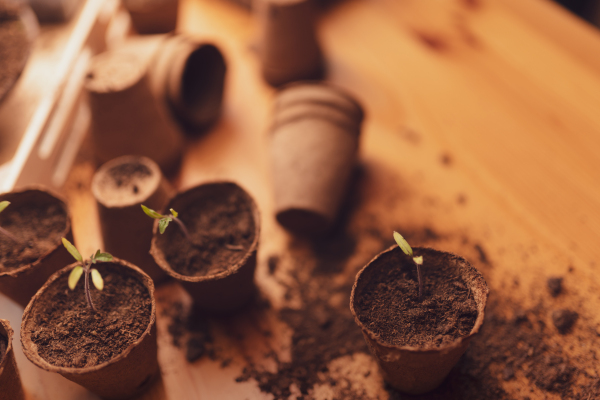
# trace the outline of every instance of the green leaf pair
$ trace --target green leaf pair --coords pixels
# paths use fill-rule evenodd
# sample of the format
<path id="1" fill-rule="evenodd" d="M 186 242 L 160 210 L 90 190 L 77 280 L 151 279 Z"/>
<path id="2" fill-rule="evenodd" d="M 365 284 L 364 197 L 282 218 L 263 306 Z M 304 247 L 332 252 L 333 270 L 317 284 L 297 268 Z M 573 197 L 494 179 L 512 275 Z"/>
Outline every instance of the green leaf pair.
<path id="1" fill-rule="evenodd" d="M 173 219 L 178 217 L 178 213 L 174 209 L 170 208 L 171 215 L 163 215 L 141 204 L 141 206 L 145 214 L 154 219 L 159 219 L 159 231 L 162 235 L 169 224 Z"/>
<path id="2" fill-rule="evenodd" d="M 10 201 L 3 201 L 1 202 L 0 203 L 0 212 L 1 212 L 12 203 L 8 202 Z"/>
<path id="3" fill-rule="evenodd" d="M 423 263 L 423 256 L 414 257 L 413 251 L 411 247 L 408 243 L 403 237 L 402 235 L 395 231 L 394 230 L 393 235 L 393 236 L 395 240 L 398 245 L 402 250 L 404 253 L 412 257 L 413 257 L 413 261 L 418 265 L 422 265 Z"/>
<path id="4" fill-rule="evenodd" d="M 82 275 L 85 271 L 84 267 L 90 268 L 88 264 L 83 266 L 76 266 L 71 272 L 68 279 L 68 286 L 73 291 L 75 287 Z M 83 257 L 73 244 L 63 237 L 62 242 L 64 246 L 73 257 L 79 262 L 84 263 Z M 102 276 L 96 268 L 92 268 L 89 270 L 94 286 L 99 290 L 103 290 L 104 285 Z M 107 262 L 112 260 L 113 256 L 108 253 L 102 253 L 99 249 L 95 254 L 90 257 L 90 263 L 94 264 L 98 262 Z"/>

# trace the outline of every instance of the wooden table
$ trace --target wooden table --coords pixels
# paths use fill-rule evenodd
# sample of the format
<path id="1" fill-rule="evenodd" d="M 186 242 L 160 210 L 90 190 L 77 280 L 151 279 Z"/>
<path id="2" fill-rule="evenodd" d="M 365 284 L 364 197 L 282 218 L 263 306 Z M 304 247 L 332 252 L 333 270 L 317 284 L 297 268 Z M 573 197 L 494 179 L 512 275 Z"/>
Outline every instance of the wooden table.
<path id="1" fill-rule="evenodd" d="M 597 398 L 600 369 L 596 357 L 600 336 L 600 121 L 600 37 L 596 31 L 545 0 L 368 0 L 342 1 L 324 10 L 318 31 L 327 59 L 328 79 L 353 93 L 363 103 L 367 116 L 361 136 L 361 168 L 343 222 L 333 238 L 315 245 L 289 235 L 274 221 L 268 158 L 268 129 L 274 90 L 262 81 L 256 56 L 256 23 L 248 11 L 222 0 L 181 0 L 179 30 L 216 42 L 226 57 L 228 64 L 224 116 L 208 134 L 190 143 L 175 183 L 181 189 L 209 180 L 224 179 L 240 182 L 256 199 L 263 217 L 256 281 L 270 305 L 230 319 L 209 321 L 219 356 L 186 362 L 184 348 L 174 347 L 169 329 L 170 317 L 163 313 L 175 300 L 189 306 L 189 299 L 174 282 L 159 288 L 158 339 L 162 380 L 142 399 L 266 399 L 274 396 L 261 391 L 256 379 L 239 379 L 245 367 L 273 373 L 294 354 L 294 330 L 280 318 L 282 309 L 302 309 L 307 289 L 329 281 L 333 289 L 323 302 L 347 310 L 348 292 L 343 290 L 361 266 L 392 241 L 392 229 L 406 233 L 413 245 L 426 244 L 463 255 L 482 271 L 491 288 L 487 326 L 449 379 L 455 379 L 429 398 L 476 398 L 464 383 L 468 377 L 474 386 L 490 383 L 508 398 L 561 398 L 559 392 L 544 389 L 530 373 L 550 362 L 539 351 L 561 355 L 573 369 L 566 398 Z M 319 384 L 310 389 L 309 398 L 405 398 L 386 390 L 373 359 L 362 351 L 332 359 Z M 101 246 L 95 205 L 88 190 L 94 167 L 86 158 L 85 146 L 64 190 L 73 209 L 75 241 L 86 255 Z M 54 374 L 43 372 L 25 359 L 17 343 L 17 360 L 30 399 L 92 399 L 96 396 Z M 493 345 L 495 331 L 518 323 L 526 318 L 538 336 L 537 347 L 526 341 L 515 341 L 514 349 Z M 558 335 L 550 317 L 553 309 L 575 309 L 580 315 L 571 334 Z M 2 313 L 18 331 L 22 309 L 0 296 Z M 562 275 L 565 292 L 553 299 L 547 291 L 546 278 Z M 527 359 L 506 376 L 505 365 L 518 356 Z M 268 260 L 280 260 L 271 275 Z M 489 356 L 476 372 L 473 362 Z M 299 388 L 291 387 L 291 394 L 300 394 Z"/>

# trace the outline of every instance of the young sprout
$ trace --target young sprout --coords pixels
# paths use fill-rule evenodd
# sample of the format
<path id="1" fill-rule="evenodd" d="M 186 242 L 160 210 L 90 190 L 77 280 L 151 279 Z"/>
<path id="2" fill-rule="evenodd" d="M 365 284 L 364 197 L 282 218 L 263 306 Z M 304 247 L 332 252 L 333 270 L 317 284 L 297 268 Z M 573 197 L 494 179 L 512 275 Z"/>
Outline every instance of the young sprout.
<path id="1" fill-rule="evenodd" d="M 0 228 L 0 233 L 4 235 L 16 243 L 19 244 L 22 242 L 18 239 L 11 233 L 7 230 L 1 227 Z M 7 207 L 11 204 L 9 201 L 4 201 L 0 202 L 0 214 Z"/>
<path id="2" fill-rule="evenodd" d="M 81 265 L 76 266 L 71 272 L 68 279 L 68 285 L 70 290 L 74 290 L 82 274 L 85 274 L 84 286 L 87 302 L 93 312 L 97 311 L 92 301 L 90 290 L 89 280 L 90 274 L 94 286 L 99 290 L 103 290 L 104 284 L 103 280 L 98 270 L 94 268 L 91 268 L 91 265 L 100 262 L 112 261 L 113 257 L 110 253 L 101 253 L 99 250 L 88 259 L 84 261 L 81 255 L 74 245 L 64 238 L 61 239 L 64 246 L 68 251 Z"/>
<path id="3" fill-rule="evenodd" d="M 159 230 L 162 235 L 164 233 L 170 221 L 175 221 L 189 242 L 192 243 L 192 241 L 187 229 L 183 223 L 178 217 L 178 213 L 174 209 L 170 208 L 171 215 L 163 215 L 141 204 L 141 206 L 145 214 L 154 219 L 159 219 Z"/>
<path id="4" fill-rule="evenodd" d="M 423 263 L 423 256 L 414 257 L 412 249 L 408 243 L 398 232 L 394 231 L 393 236 L 395 240 L 398 245 L 406 255 L 412 257 L 417 269 L 418 282 L 419 288 L 419 300 L 422 300 L 423 286 L 423 282 L 422 277 L 421 268 L 420 268 Z"/>

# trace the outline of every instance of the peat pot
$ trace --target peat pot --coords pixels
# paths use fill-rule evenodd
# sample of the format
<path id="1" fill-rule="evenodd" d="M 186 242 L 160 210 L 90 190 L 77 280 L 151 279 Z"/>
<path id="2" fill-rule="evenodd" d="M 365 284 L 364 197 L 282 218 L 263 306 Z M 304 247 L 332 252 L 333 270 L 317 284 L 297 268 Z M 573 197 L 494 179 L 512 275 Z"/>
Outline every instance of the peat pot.
<path id="1" fill-rule="evenodd" d="M 72 257 L 62 245 L 61 238 L 64 237 L 73 242 L 71 230 L 71 217 L 66 202 L 59 196 L 45 189 L 32 187 L 0 195 L 0 201 L 8 201 L 12 203 L 0 214 L 0 226 L 16 237 L 20 242 L 15 242 L 5 235 L 0 234 L 0 291 L 17 303 L 25 307 L 33 296 L 51 275 L 72 261 Z"/>
<path id="2" fill-rule="evenodd" d="M 101 292 L 91 285 L 90 293 L 97 312 L 93 312 L 87 304 L 82 276 L 73 291 L 69 290 L 67 282 L 70 272 L 79 263 L 74 263 L 53 274 L 27 306 L 24 313 L 21 328 L 21 341 L 24 354 L 32 363 L 45 370 L 57 373 L 106 399 L 124 399 L 141 394 L 148 389 L 159 374 L 157 358 L 156 324 L 156 310 L 153 281 L 141 269 L 126 261 L 115 258 L 109 262 L 101 262 L 94 264 L 104 279 L 104 287 Z"/>
<path id="3" fill-rule="evenodd" d="M 484 321 L 484 313 L 489 290 L 483 276 L 464 259 L 455 255 L 426 248 L 413 248 L 415 256 L 423 256 L 423 298 L 419 301 L 416 268 L 412 258 L 404 254 L 399 247 L 393 246 L 375 257 L 357 274 L 350 300 L 350 308 L 372 354 L 378 362 L 384 379 L 392 386 L 400 391 L 411 394 L 421 394 L 432 390 L 439 386 L 467 348 L 468 344 L 479 331 Z"/>
<path id="4" fill-rule="evenodd" d="M 125 8 L 129 12 L 134 29 L 140 34 L 154 34 L 171 32 L 176 28 L 179 0 L 123 0 L 123 4 Z"/>
<path id="5" fill-rule="evenodd" d="M 189 241 L 185 236 L 182 229 L 175 222 L 171 222 L 163 235 L 159 233 L 159 220 L 155 221 L 151 252 L 158 265 L 172 277 L 178 279 L 194 300 L 196 308 L 209 313 L 220 314 L 230 313 L 250 302 L 255 292 L 254 275 L 260 228 L 260 219 L 258 209 L 250 195 L 235 183 L 227 182 L 215 182 L 200 185 L 178 194 L 166 205 L 163 215 L 171 208 L 177 212 L 181 221 L 189 232 Z"/>
<path id="6" fill-rule="evenodd" d="M 139 267 L 152 278 L 156 285 L 168 276 L 158 267 L 149 253 L 152 236 L 153 220 L 143 213 L 141 208 L 142 204 L 154 210 L 161 210 L 171 196 L 172 188 L 162 174 L 158 165 L 148 158 L 140 156 L 122 156 L 106 163 L 100 167 L 93 177 L 91 189 L 98 206 L 100 223 L 104 245 L 104 250 L 115 256 L 126 260 Z"/>
<path id="7" fill-rule="evenodd" d="M 356 164 L 361 126 L 363 115 L 362 107 L 353 98 L 337 87 L 319 82 L 298 82 L 290 85 L 281 90 L 276 98 L 271 137 L 271 154 L 272 174 L 274 182 L 276 218 L 281 225 L 294 232 L 309 235 L 319 235 L 329 230 L 336 220 L 339 208 L 346 193 Z"/>
<path id="8" fill-rule="evenodd" d="M 10 326 L 9 321 L 0 318 L 0 399 L 13 400 L 24 400 L 24 393 L 18 369 L 16 363 L 12 343 L 14 333 Z"/>

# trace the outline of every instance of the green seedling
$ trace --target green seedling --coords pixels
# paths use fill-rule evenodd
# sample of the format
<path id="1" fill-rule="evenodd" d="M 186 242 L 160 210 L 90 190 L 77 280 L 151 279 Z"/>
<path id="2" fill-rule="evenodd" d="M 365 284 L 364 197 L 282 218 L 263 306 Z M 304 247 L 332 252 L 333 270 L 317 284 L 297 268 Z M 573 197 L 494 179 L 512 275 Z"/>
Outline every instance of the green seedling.
<path id="1" fill-rule="evenodd" d="M 145 214 L 154 219 L 159 219 L 159 230 L 162 235 L 171 221 L 174 221 L 179 227 L 188 241 L 192 243 L 191 238 L 187 229 L 183 223 L 178 217 L 179 214 L 173 209 L 170 209 L 171 215 L 163 215 L 141 204 L 141 206 Z"/>
<path id="2" fill-rule="evenodd" d="M 423 256 L 415 257 L 412 249 L 408 243 L 398 232 L 394 231 L 393 236 L 395 240 L 398 245 L 406 255 L 412 257 L 417 269 L 418 282 L 419 290 L 419 300 L 422 300 L 423 288 L 423 282 L 421 270 L 421 266 L 423 263 Z"/>
<path id="3" fill-rule="evenodd" d="M 179 227 L 183 233 L 187 241 L 194 246 L 199 246 L 199 244 L 193 242 L 189 233 L 183 222 L 178 218 L 178 213 L 174 209 L 170 208 L 171 215 L 163 215 L 141 204 L 141 206 L 145 214 L 154 219 L 159 219 L 159 231 L 162 235 L 171 221 L 174 221 Z M 225 247 L 231 250 L 238 251 L 244 250 L 242 246 L 236 245 L 226 244 Z"/>
<path id="4" fill-rule="evenodd" d="M 14 242 L 21 245 L 21 241 L 14 236 L 14 235 L 4 228 L 0 227 L 0 233 L 4 235 L 10 239 Z M 5 209 L 11 204 L 9 201 L 4 201 L 0 202 L 0 213 Z"/>
<path id="5" fill-rule="evenodd" d="M 97 311 L 92 301 L 89 282 L 91 275 L 91 279 L 96 289 L 103 290 L 104 284 L 102 276 L 97 269 L 91 268 L 92 264 L 96 264 L 98 262 L 107 262 L 112 260 L 113 256 L 108 253 L 101 253 L 99 250 L 88 259 L 84 261 L 81 255 L 74 245 L 64 238 L 61 239 L 64 246 L 68 251 L 81 265 L 76 266 L 71 272 L 68 279 L 68 285 L 70 290 L 74 290 L 82 274 L 85 274 L 84 287 L 87 301 L 89 306 L 93 312 Z"/>

